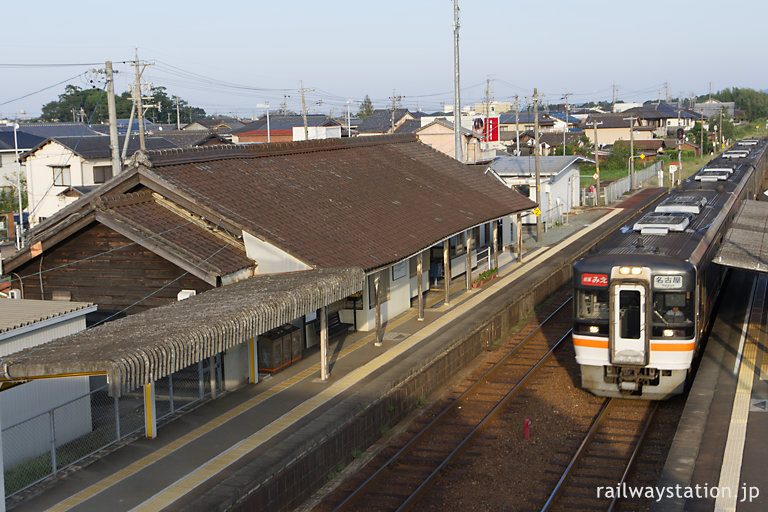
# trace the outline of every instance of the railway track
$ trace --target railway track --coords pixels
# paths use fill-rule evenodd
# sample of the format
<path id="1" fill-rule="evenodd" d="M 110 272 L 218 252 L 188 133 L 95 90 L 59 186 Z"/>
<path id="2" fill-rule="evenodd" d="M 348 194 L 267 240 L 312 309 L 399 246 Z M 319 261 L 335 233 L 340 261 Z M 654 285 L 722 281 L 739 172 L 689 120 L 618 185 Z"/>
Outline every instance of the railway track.
<path id="1" fill-rule="evenodd" d="M 441 473 L 465 450 L 492 419 L 515 399 L 518 393 L 547 362 L 552 354 L 570 341 L 571 323 L 570 297 L 558 308 L 443 409 L 425 426 L 417 432 L 395 453 L 382 462 L 375 459 L 368 465 L 375 464 L 374 468 L 365 468 L 362 473 L 369 475 L 364 481 L 343 497 L 331 495 L 318 509 L 339 511 L 348 510 L 407 510 L 418 502 L 428 489 L 438 481 Z"/>
<path id="2" fill-rule="evenodd" d="M 653 420 L 659 402 L 619 399 L 606 399 L 588 431 L 575 453 L 565 466 L 541 511 L 546 512 L 558 510 L 614 510 L 617 500 L 614 491 L 598 491 L 610 487 L 616 489 L 625 483 L 636 461 L 648 430 Z"/>

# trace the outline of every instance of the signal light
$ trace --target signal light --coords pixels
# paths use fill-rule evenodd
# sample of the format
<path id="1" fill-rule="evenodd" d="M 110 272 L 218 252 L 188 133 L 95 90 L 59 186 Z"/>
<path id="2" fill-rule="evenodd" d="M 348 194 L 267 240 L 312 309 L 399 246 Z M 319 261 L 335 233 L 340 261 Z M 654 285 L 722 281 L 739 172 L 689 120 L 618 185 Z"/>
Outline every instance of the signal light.
<path id="1" fill-rule="evenodd" d="M 684 136 L 684 129 L 682 128 L 678 128 L 676 134 L 677 132 L 677 139 L 679 140 L 683 140 Z"/>

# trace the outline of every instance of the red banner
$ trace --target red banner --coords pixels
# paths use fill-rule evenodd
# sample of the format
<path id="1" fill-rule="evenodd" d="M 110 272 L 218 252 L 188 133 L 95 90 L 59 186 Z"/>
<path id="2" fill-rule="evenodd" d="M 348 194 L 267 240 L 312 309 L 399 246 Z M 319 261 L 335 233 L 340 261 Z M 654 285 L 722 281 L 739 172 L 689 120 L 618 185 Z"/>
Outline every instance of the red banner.
<path id="1" fill-rule="evenodd" d="M 598 274 L 584 273 L 581 277 L 581 284 L 587 286 L 608 287 L 608 275 L 604 274 Z"/>

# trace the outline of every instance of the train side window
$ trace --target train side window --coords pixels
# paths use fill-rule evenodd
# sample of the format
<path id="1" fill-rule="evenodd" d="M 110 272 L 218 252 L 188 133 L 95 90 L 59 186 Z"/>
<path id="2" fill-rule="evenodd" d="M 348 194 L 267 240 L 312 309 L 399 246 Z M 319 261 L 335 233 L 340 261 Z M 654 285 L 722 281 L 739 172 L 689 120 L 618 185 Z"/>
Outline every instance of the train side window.
<path id="1" fill-rule="evenodd" d="M 576 317 L 582 320 L 603 320 L 607 321 L 609 316 L 608 304 L 609 300 L 609 295 L 607 290 L 581 290 L 577 290 Z"/>

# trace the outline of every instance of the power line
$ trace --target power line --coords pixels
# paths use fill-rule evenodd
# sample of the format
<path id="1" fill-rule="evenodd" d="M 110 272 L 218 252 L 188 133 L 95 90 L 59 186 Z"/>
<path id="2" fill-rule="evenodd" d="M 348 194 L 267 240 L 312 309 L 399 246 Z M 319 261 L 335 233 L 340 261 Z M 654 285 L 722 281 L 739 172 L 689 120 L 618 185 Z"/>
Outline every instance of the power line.
<path id="1" fill-rule="evenodd" d="M 73 80 L 84 75 L 85 72 L 79 74 L 61 81 L 49 86 L 31 93 L 0 103 L 0 106 L 20 100 L 39 93 L 47 90 L 62 84 Z"/>

